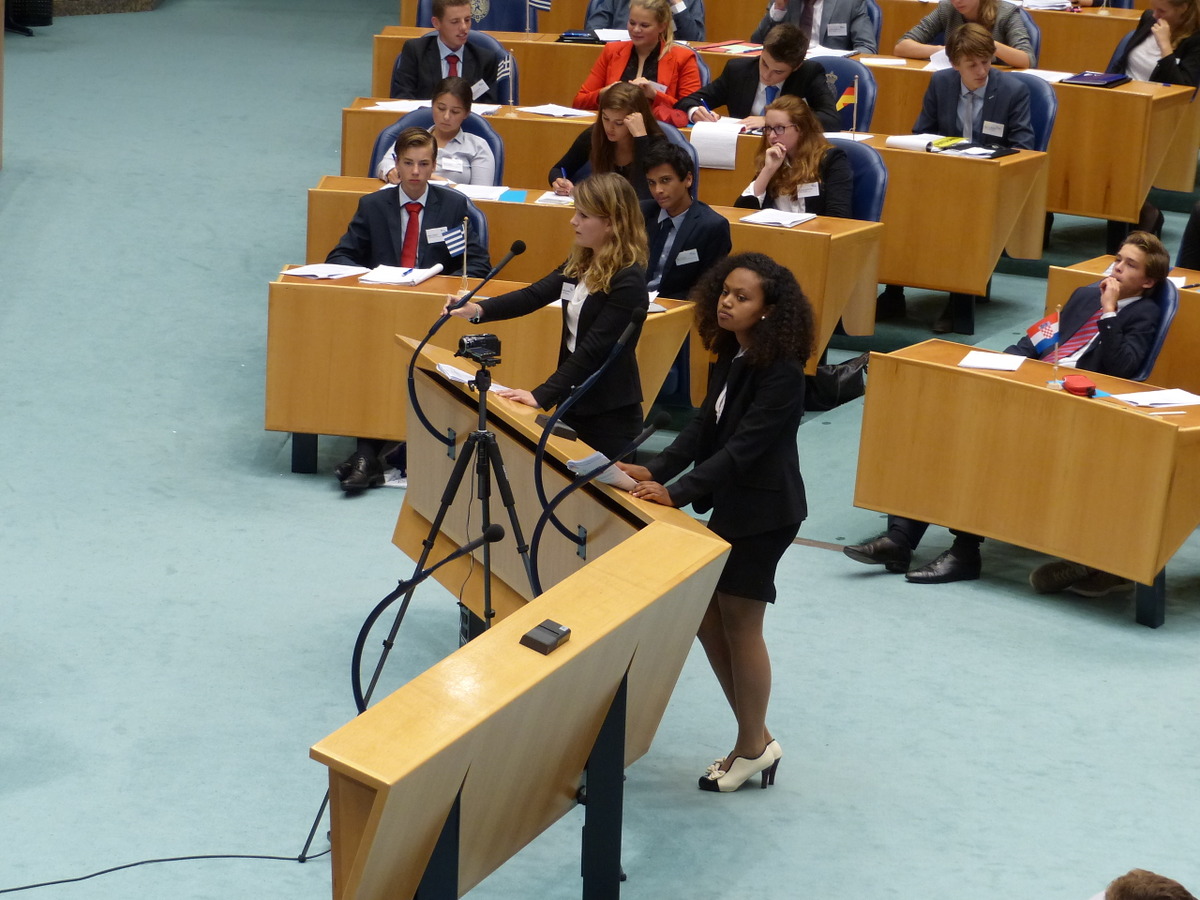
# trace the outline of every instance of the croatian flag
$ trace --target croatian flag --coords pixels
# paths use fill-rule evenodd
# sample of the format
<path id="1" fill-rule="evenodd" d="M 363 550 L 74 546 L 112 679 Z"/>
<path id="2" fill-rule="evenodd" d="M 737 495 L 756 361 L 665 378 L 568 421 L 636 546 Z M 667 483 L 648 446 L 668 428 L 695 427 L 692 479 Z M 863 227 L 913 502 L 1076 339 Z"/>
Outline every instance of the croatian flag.
<path id="1" fill-rule="evenodd" d="M 464 226 L 460 225 L 452 229 L 448 229 L 444 234 L 444 242 L 447 249 L 451 256 L 458 256 L 463 254 L 466 248 L 466 236 Z"/>
<path id="2" fill-rule="evenodd" d="M 1058 313 L 1054 312 L 1032 326 L 1026 331 L 1028 336 L 1039 356 L 1044 355 L 1054 344 L 1058 338 Z"/>

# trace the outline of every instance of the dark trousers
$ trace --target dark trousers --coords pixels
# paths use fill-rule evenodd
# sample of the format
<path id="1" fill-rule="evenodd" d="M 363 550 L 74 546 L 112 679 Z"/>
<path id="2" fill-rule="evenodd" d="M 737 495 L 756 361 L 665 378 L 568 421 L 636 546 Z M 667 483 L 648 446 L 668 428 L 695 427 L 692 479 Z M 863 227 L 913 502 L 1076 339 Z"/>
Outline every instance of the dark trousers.
<path id="1" fill-rule="evenodd" d="M 888 516 L 888 535 L 894 540 L 905 545 L 912 550 L 916 549 L 929 526 L 929 523 L 897 516 Z M 978 547 L 984 541 L 983 537 L 967 532 L 950 529 L 951 533 L 955 536 L 954 544 L 958 548 L 969 552 L 973 550 L 978 554 Z"/>

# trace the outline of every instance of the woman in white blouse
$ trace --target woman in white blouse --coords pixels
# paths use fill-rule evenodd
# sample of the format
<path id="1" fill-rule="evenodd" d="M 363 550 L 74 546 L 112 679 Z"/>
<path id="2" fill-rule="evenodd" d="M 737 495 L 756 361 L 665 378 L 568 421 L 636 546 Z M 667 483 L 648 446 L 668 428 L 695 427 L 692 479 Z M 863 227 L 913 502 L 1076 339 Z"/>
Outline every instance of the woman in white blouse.
<path id="1" fill-rule="evenodd" d="M 471 85 L 464 79 L 459 77 L 448 77 L 439 82 L 432 101 L 433 125 L 429 130 L 433 135 L 437 146 L 436 177 L 458 184 L 495 185 L 495 158 L 489 145 L 479 136 L 462 130 L 461 126 L 471 111 L 472 103 Z M 395 151 L 391 149 L 381 157 L 376 170 L 377 178 L 395 185 L 399 179 L 395 169 Z"/>

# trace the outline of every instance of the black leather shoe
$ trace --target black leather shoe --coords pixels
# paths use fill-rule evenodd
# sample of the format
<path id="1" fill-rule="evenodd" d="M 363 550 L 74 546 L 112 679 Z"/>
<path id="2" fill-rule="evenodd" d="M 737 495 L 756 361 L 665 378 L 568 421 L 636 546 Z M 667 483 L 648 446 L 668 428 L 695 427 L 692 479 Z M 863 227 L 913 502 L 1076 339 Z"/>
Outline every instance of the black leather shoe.
<path id="1" fill-rule="evenodd" d="M 349 473 L 341 482 L 342 490 L 348 492 L 360 491 L 368 488 L 381 486 L 385 481 L 382 463 L 375 455 L 356 454 L 349 462 L 351 467 Z"/>
<path id="2" fill-rule="evenodd" d="M 906 314 L 906 303 L 904 287 L 899 285 L 885 285 L 884 290 L 877 296 L 877 320 L 903 318 Z"/>
<path id="3" fill-rule="evenodd" d="M 959 556 L 952 547 L 921 568 L 907 572 L 906 578 L 909 582 L 923 584 L 935 584 L 978 579 L 981 573 L 981 560 L 977 555 L 973 560 Z"/>
<path id="4" fill-rule="evenodd" d="M 353 467 L 354 456 L 353 456 L 336 465 L 333 473 L 339 482 L 344 481 L 351 472 Z"/>
<path id="5" fill-rule="evenodd" d="M 848 545 L 843 547 L 844 554 L 850 558 L 861 563 L 872 565 L 883 565 L 888 572 L 897 573 L 906 572 L 911 560 L 912 550 L 889 537 L 886 533 L 870 541 L 857 545 Z"/>

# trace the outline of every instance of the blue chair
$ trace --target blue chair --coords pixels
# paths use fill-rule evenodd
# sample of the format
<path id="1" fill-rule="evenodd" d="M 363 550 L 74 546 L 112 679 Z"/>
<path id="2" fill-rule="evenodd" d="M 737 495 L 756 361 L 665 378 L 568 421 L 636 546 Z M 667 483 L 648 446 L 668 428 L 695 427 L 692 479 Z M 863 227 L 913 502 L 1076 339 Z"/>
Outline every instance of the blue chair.
<path id="1" fill-rule="evenodd" d="M 1114 72 L 1118 61 L 1125 52 L 1132 37 L 1135 32 L 1131 31 L 1120 39 L 1106 68 L 1106 72 Z"/>
<path id="2" fill-rule="evenodd" d="M 508 0 L 501 2 L 494 0 L 485 16 L 477 18 L 473 15 L 472 29 L 495 31 L 537 32 L 537 10 L 518 0 Z M 416 26 L 421 27 L 432 27 L 432 0 L 418 0 Z M 528 10 L 529 22 L 525 22 Z"/>
<path id="3" fill-rule="evenodd" d="M 1058 103 L 1056 94 L 1052 86 L 1042 79 L 1019 70 L 1013 70 L 1009 74 L 1019 79 L 1028 87 L 1030 94 L 1030 104 L 1031 122 L 1034 132 L 1034 150 L 1046 152 L 1051 138 L 1056 117 Z"/>
<path id="4" fill-rule="evenodd" d="M 658 123 L 668 140 L 684 149 L 691 159 L 694 171 L 693 182 L 690 192 L 691 199 L 698 199 L 699 192 L 700 166 L 697 151 L 684 134 L 678 128 L 668 123 L 660 122 Z"/>
<path id="5" fill-rule="evenodd" d="M 888 182 L 888 171 L 879 152 L 869 145 L 842 138 L 831 138 L 830 143 L 846 152 L 852 167 L 854 181 L 852 207 L 852 215 L 854 219 L 879 222 L 881 218 Z"/>
<path id="6" fill-rule="evenodd" d="M 472 30 L 468 35 L 467 42 L 479 48 L 489 50 L 497 56 L 502 65 L 507 56 L 511 62 L 511 73 L 497 78 L 495 92 L 503 103 L 519 104 L 519 74 L 515 59 L 511 57 L 506 48 L 492 36 L 481 31 Z M 400 60 L 398 55 L 394 65 Z M 434 32 L 427 32 L 426 36 Z"/>
<path id="7" fill-rule="evenodd" d="M 858 76 L 858 91 L 856 100 L 857 112 L 857 127 L 859 131 L 869 131 L 876 102 L 877 86 L 869 67 L 854 59 L 838 57 L 822 57 L 818 60 L 826 70 L 835 99 L 840 97 L 846 89 L 854 85 L 855 76 Z M 853 106 L 846 106 L 839 113 L 843 130 L 850 130 L 855 121 L 855 112 Z"/>
<path id="8" fill-rule="evenodd" d="M 694 48 L 688 47 L 695 57 L 699 73 L 702 86 L 708 85 L 711 80 L 711 72 L 710 68 L 706 62 Z"/>
<path id="9" fill-rule="evenodd" d="M 876 0 L 864 0 L 864 3 L 868 17 L 873 25 L 875 33 L 876 48 L 879 50 L 879 46 L 882 36 L 882 11 Z"/>
<path id="10" fill-rule="evenodd" d="M 433 117 L 431 108 L 421 108 L 407 114 L 380 132 L 373 146 L 368 174 L 369 177 L 375 177 L 377 165 L 382 157 L 393 147 L 400 132 L 407 128 L 418 127 L 428 130 L 433 125 Z M 462 124 L 462 129 L 483 139 L 492 151 L 495 161 L 494 185 L 502 185 L 505 155 L 503 141 L 486 120 L 477 114 L 471 112 Z"/>
<path id="11" fill-rule="evenodd" d="M 1156 303 L 1160 310 L 1160 318 L 1157 331 L 1143 366 L 1132 376 L 1131 380 L 1144 381 L 1150 376 L 1166 338 L 1179 305 L 1179 293 L 1177 287 L 1165 278 L 1153 290 L 1147 299 Z"/>
<path id="12" fill-rule="evenodd" d="M 1033 50 L 1033 60 L 1031 60 L 1031 66 L 1036 66 L 1037 62 L 1040 58 L 1041 42 L 1041 35 L 1040 28 L 1036 23 L 1028 11 L 1019 6 L 1018 12 L 1024 25 L 1029 35 Z"/>

